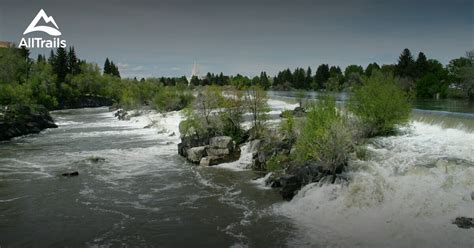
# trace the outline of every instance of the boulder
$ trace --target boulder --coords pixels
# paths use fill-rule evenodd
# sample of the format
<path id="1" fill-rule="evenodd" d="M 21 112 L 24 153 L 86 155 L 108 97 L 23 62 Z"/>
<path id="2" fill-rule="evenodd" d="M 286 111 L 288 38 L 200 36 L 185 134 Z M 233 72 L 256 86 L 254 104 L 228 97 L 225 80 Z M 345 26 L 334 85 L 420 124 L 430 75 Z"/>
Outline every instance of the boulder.
<path id="1" fill-rule="evenodd" d="M 222 156 L 226 156 L 230 154 L 232 152 L 227 148 L 208 148 L 207 151 L 208 156 L 215 156 L 217 157 Z"/>
<path id="2" fill-rule="evenodd" d="M 186 152 L 187 156 L 186 156 L 188 160 L 194 163 L 200 163 L 201 159 L 206 155 L 206 146 L 198 146 L 200 147 L 195 147 L 189 148 Z"/>
<path id="3" fill-rule="evenodd" d="M 202 166 L 210 166 L 210 161 L 209 157 L 203 157 L 200 161 L 199 165 Z"/>
<path id="4" fill-rule="evenodd" d="M 181 143 L 178 144 L 178 152 L 181 156 L 186 157 L 187 157 L 187 150 L 193 147 L 204 146 L 208 144 L 209 144 L 209 138 L 207 137 L 200 137 L 196 135 L 192 135 L 194 136 L 190 136 L 182 137 L 181 139 Z"/>
<path id="5" fill-rule="evenodd" d="M 290 201 L 301 187 L 301 182 L 296 176 L 292 175 L 286 175 L 279 178 L 279 184 L 281 188 L 280 191 L 280 195 L 286 200 Z"/>
<path id="6" fill-rule="evenodd" d="M 235 147 L 235 143 L 232 138 L 233 137 L 225 136 L 218 136 L 216 137 L 212 137 L 209 141 L 209 147 L 212 148 L 228 149 L 231 151 L 233 151 Z"/>
<path id="7" fill-rule="evenodd" d="M 453 224 L 457 225 L 460 228 L 465 229 L 474 228 L 474 220 L 473 218 L 463 217 L 457 217 L 453 222 Z"/>
<path id="8" fill-rule="evenodd" d="M 226 163 L 230 162 L 235 161 L 239 158 L 240 154 L 240 152 L 236 151 L 226 156 L 210 156 L 204 157 L 201 159 L 199 164 L 203 166 L 210 166 L 217 165 L 222 163 Z"/>

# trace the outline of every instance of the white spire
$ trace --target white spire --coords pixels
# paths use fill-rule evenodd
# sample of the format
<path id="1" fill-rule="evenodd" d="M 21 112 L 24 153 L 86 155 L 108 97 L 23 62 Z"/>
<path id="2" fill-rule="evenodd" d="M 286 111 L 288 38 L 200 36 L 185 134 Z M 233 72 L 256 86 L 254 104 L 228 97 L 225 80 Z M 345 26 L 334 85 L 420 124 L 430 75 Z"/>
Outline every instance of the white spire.
<path id="1" fill-rule="evenodd" d="M 190 85 L 191 79 L 195 76 L 200 79 L 201 79 L 201 77 L 198 64 L 197 64 L 195 60 L 194 62 L 191 73 L 190 77 L 188 79 L 188 86 Z"/>

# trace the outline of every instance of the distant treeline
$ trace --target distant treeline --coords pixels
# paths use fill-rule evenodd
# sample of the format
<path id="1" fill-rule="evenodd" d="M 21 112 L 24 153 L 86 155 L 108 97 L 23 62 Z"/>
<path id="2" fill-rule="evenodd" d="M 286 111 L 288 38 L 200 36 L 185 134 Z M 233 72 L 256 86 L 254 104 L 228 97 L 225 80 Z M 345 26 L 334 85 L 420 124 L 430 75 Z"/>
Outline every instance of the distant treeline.
<path id="1" fill-rule="evenodd" d="M 343 71 L 339 66 L 324 64 L 320 65 L 313 74 L 311 67 L 282 70 L 272 77 L 263 72 L 252 78 L 238 74 L 233 76 L 210 73 L 201 78 L 193 77 L 189 83 L 185 76 L 179 77 L 143 78 L 139 80 L 135 78 L 120 78 L 119 67 L 107 57 L 102 70 L 97 64 L 87 62 L 77 57 L 74 47 L 66 49 L 60 48 L 51 52 L 49 56 L 40 55 L 35 59 L 31 59 L 28 49 L 0 48 L 0 105 L 23 104 L 36 104 L 43 105 L 49 109 L 59 109 L 69 107 L 78 102 L 86 96 L 100 96 L 113 100 L 116 104 L 130 108 L 145 104 L 153 105 L 162 110 L 171 110 L 179 108 L 190 101 L 191 95 L 184 92 L 193 87 L 209 85 L 229 85 L 240 89 L 250 86 L 258 86 L 264 89 L 285 90 L 297 89 L 325 91 L 351 91 L 353 87 L 362 84 L 364 78 L 370 76 L 379 69 L 383 74 L 397 76 L 400 87 L 412 95 L 419 97 L 457 97 L 474 99 L 474 52 L 467 52 L 466 56 L 451 60 L 447 66 L 443 66 L 438 60 L 428 59 L 421 51 L 415 60 L 407 48 L 403 51 L 396 64 L 380 66 L 376 63 L 371 63 L 365 68 L 359 65 L 350 65 Z"/>
<path id="2" fill-rule="evenodd" d="M 466 56 L 451 60 L 447 66 L 443 66 L 440 62 L 434 59 L 428 59 L 424 53 L 420 52 L 415 60 L 409 49 L 404 49 L 401 54 L 396 64 L 389 64 L 379 65 L 376 63 L 371 63 L 364 68 L 362 66 L 353 64 L 346 67 L 344 71 L 337 65 L 320 64 L 314 74 L 311 67 L 306 68 L 286 69 L 277 73 L 275 77 L 269 77 L 265 71 L 258 76 L 251 78 L 238 74 L 235 76 L 228 76 L 221 74 L 206 73 L 208 74 L 200 79 L 194 76 L 191 80 L 191 85 L 230 85 L 241 86 L 260 85 L 263 89 L 286 90 L 298 89 L 324 91 L 338 91 L 350 89 L 354 86 L 361 84 L 363 77 L 370 77 L 375 70 L 378 70 L 385 74 L 391 74 L 400 79 L 400 86 L 405 90 L 421 98 L 444 97 L 473 97 L 473 93 L 474 86 L 472 80 L 473 75 L 472 71 L 474 54 L 472 51 L 466 53 Z M 160 79 L 163 83 L 168 82 L 165 78 Z"/>

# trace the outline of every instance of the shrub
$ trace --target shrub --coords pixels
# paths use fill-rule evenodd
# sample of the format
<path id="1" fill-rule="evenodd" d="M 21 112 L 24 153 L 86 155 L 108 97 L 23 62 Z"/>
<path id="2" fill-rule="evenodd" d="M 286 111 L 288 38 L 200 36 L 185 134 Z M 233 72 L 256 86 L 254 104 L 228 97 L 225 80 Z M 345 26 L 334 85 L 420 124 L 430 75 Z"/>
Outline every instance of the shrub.
<path id="1" fill-rule="evenodd" d="M 295 122 L 294 118 L 293 113 L 292 111 L 283 111 L 282 113 L 283 119 L 280 124 L 280 130 L 283 135 L 283 137 L 289 140 L 293 143 L 293 142 L 296 138 L 295 129 Z"/>
<path id="2" fill-rule="evenodd" d="M 373 73 L 371 77 L 365 78 L 362 86 L 356 88 L 349 104 L 349 110 L 353 112 L 356 116 L 360 118 L 366 129 L 366 136 L 371 137 L 379 135 L 385 135 L 393 132 L 396 125 L 402 125 L 408 122 L 411 109 L 406 93 L 397 86 L 397 80 L 392 76 L 387 76 L 377 71 Z"/>
<path id="3" fill-rule="evenodd" d="M 191 94 L 186 91 L 179 90 L 175 87 L 165 86 L 167 87 L 161 87 L 155 95 L 154 100 L 155 108 L 160 111 L 165 112 L 181 110 L 190 104 L 193 98 Z"/>
<path id="4" fill-rule="evenodd" d="M 300 134 L 296 142 L 296 149 L 295 154 L 296 158 L 300 163 L 309 160 L 315 160 L 323 162 L 328 168 L 334 174 L 337 169 L 347 164 L 349 154 L 353 149 L 352 135 L 347 125 L 346 119 L 340 114 L 335 105 L 335 98 L 327 96 L 321 99 L 318 103 L 310 108 Z"/>
<path id="5" fill-rule="evenodd" d="M 284 164 L 289 161 L 289 159 L 287 155 L 282 154 L 278 154 L 273 156 L 266 162 L 266 170 L 273 172 L 283 170 L 284 168 Z"/>

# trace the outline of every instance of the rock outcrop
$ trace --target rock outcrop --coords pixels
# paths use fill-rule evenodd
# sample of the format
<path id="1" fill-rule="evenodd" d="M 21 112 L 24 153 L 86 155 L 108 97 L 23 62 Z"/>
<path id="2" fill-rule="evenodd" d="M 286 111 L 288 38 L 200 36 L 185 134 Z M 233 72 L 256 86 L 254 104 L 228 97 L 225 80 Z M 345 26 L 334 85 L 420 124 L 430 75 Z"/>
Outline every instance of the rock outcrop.
<path id="1" fill-rule="evenodd" d="M 27 134 L 38 133 L 47 128 L 57 128 L 57 126 L 54 122 L 47 109 L 41 106 L 37 105 L 33 106 L 23 105 L 11 105 L 6 107 L 2 107 L 0 110 L 0 141 L 4 140 L 8 140 L 14 137 L 22 136 Z"/>
<path id="2" fill-rule="evenodd" d="M 110 99 L 102 96 L 92 95 L 84 95 L 80 96 L 75 99 L 65 102 L 60 102 L 59 105 L 59 109 L 69 109 L 88 108 L 99 107 L 108 106 L 112 106 L 114 102 Z"/>
<path id="3" fill-rule="evenodd" d="M 239 159 L 240 155 L 240 150 L 237 146 L 235 142 L 231 137 L 227 136 L 220 136 L 209 138 L 205 138 L 194 136 L 188 137 L 183 137 L 181 141 L 178 145 L 178 152 L 181 156 L 186 157 L 188 161 L 204 166 L 210 166 L 220 164 L 220 163 L 231 162 Z"/>

